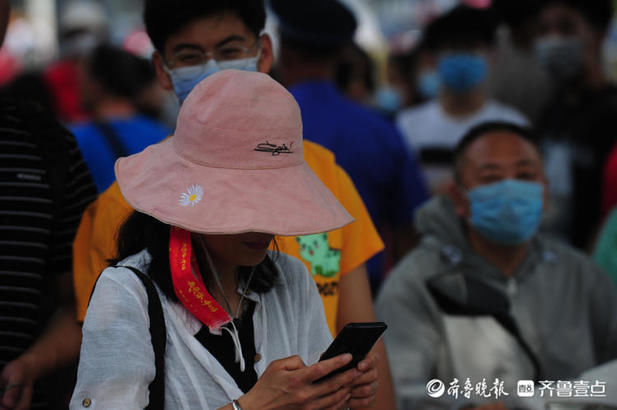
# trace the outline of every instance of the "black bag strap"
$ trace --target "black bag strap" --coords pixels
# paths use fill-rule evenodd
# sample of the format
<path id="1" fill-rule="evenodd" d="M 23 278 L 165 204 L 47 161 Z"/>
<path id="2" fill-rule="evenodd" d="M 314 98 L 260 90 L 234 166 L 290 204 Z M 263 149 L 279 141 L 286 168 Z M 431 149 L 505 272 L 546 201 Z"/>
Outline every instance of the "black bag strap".
<path id="1" fill-rule="evenodd" d="M 134 272 L 139 278 L 145 286 L 148 296 L 148 312 L 150 320 L 150 332 L 155 358 L 155 377 L 149 386 L 149 401 L 148 410 L 163 410 L 165 401 L 165 367 L 164 363 L 166 346 L 166 329 L 161 302 L 158 294 L 150 278 L 139 270 L 130 266 L 122 266 Z"/>
<path id="2" fill-rule="evenodd" d="M 101 120 L 96 120 L 92 123 L 97 127 L 97 129 L 101 132 L 105 138 L 107 143 L 111 150 L 114 158 L 119 158 L 127 155 L 127 150 L 120 136 L 109 123 Z"/>
<path id="3" fill-rule="evenodd" d="M 534 370 L 535 380 L 540 380 L 542 376 L 541 366 L 538 357 L 524 338 L 514 318 L 510 312 L 510 304 L 508 299 L 501 291 L 471 277 L 458 275 L 464 280 L 465 291 L 451 287 L 443 280 L 447 275 L 441 275 L 427 280 L 427 287 L 438 306 L 447 314 L 461 316 L 491 316 L 514 338 L 530 360 Z M 466 300 L 461 300 L 457 295 L 467 294 Z"/>

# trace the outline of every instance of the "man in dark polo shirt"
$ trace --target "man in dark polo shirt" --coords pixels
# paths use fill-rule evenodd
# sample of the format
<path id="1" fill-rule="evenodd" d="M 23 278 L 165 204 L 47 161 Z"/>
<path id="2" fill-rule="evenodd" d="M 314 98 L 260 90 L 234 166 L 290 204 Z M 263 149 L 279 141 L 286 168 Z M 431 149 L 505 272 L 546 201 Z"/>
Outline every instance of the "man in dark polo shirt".
<path id="1" fill-rule="evenodd" d="M 22 102 L 3 99 L 0 103 L 0 409 L 40 409 L 55 408 L 49 394 L 51 389 L 43 383 L 34 386 L 35 382 L 73 360 L 79 350 L 79 337 L 69 337 L 72 332 L 79 332 L 69 303 L 72 297 L 71 269 L 72 241 L 83 210 L 96 195 L 96 190 L 73 136 L 57 123 L 55 119 L 32 102 Z M 0 0 L 0 44 L 4 36 L 9 12 L 9 0 Z"/>

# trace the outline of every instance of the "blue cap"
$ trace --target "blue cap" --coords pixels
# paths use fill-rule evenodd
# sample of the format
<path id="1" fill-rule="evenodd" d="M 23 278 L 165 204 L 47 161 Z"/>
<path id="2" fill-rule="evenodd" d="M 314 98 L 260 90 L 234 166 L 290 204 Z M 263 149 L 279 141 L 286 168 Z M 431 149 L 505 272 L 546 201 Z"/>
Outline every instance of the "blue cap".
<path id="1" fill-rule="evenodd" d="M 352 42 L 357 26 L 356 18 L 348 8 L 336 0 L 319 0 L 303 1 L 281 0 L 270 0 L 270 7 L 278 18 L 282 38 L 303 45 L 317 47 L 340 47 Z"/>

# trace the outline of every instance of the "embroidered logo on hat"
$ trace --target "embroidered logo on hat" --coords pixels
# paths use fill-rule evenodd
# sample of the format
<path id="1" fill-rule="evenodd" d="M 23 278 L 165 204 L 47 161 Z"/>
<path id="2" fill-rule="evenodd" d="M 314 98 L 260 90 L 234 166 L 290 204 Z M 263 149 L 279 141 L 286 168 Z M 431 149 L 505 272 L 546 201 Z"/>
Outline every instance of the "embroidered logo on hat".
<path id="1" fill-rule="evenodd" d="M 289 147 L 285 144 L 278 146 L 274 144 L 270 144 L 267 140 L 265 143 L 258 144 L 254 151 L 267 152 L 271 152 L 273 157 L 282 154 L 292 154 L 293 140 L 289 145 Z"/>

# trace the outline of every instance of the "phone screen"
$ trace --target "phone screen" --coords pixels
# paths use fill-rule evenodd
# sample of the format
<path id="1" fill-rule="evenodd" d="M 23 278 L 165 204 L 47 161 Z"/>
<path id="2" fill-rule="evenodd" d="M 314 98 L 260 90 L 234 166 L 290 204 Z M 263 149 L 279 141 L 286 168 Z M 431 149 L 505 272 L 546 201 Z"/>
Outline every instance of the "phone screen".
<path id="1" fill-rule="evenodd" d="M 320 358 L 320 361 L 326 360 L 341 354 L 350 353 L 353 357 L 350 363 L 342 367 L 315 381 L 317 383 L 345 371 L 356 367 L 359 362 L 363 360 L 386 329 L 387 325 L 383 322 L 369 322 L 365 323 L 349 323 L 344 327 Z"/>

